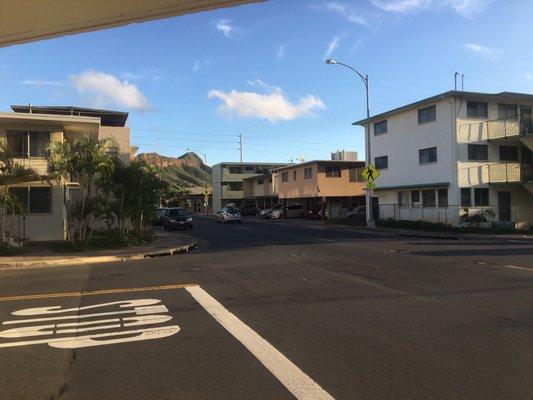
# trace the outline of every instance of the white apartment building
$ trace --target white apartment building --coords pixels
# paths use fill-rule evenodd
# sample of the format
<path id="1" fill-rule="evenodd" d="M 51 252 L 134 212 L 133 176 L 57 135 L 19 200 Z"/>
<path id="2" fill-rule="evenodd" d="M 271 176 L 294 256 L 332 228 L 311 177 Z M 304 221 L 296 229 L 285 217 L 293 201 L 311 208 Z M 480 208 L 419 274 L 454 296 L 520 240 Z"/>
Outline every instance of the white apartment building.
<path id="1" fill-rule="evenodd" d="M 128 164 L 136 148 L 130 146 L 130 131 L 126 124 L 128 113 L 75 107 L 54 107 L 12 106 L 13 112 L 0 112 L 0 140 L 6 142 L 15 161 L 27 167 L 35 169 L 42 177 L 48 176 L 48 164 L 45 153 L 50 141 L 67 141 L 88 135 L 97 139 L 112 138 L 117 142 L 116 154 Z M 11 189 L 25 206 L 26 211 L 25 215 L 16 215 L 14 220 L 9 214 L 3 222 L 7 235 L 32 241 L 58 241 L 67 239 L 66 212 L 63 202 L 64 190 L 68 199 L 75 197 L 78 190 L 76 182 L 72 182 L 66 186 L 60 186 L 57 182 L 44 180 L 19 184 Z"/>
<path id="2" fill-rule="evenodd" d="M 214 165 L 212 169 L 213 205 L 213 211 L 215 212 L 219 210 L 225 205 L 229 203 L 234 203 L 237 207 L 241 207 L 245 205 L 245 198 L 243 188 L 243 179 L 265 173 L 274 168 L 286 165 L 285 163 L 254 163 L 225 162 Z"/>
<path id="3" fill-rule="evenodd" d="M 409 220 L 421 220 L 459 225 L 469 223 L 474 215 L 480 215 L 483 223 L 489 224 L 493 223 L 508 224 L 523 228 L 533 225 L 533 128 L 532 117 L 533 95 L 507 92 L 495 94 L 455 91 L 450 91 L 370 117 L 371 160 L 382 175 L 377 179 L 374 195 L 379 203 L 380 217 Z M 362 126 L 366 126 L 366 119 L 354 123 Z"/>

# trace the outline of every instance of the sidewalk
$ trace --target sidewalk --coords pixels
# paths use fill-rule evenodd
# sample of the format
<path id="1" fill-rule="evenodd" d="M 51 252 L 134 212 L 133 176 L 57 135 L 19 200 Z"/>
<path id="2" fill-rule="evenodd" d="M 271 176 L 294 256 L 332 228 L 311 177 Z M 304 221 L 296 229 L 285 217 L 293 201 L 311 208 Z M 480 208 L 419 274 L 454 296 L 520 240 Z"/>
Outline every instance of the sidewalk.
<path id="1" fill-rule="evenodd" d="M 413 237 L 452 240 L 472 240 L 483 241 L 481 240 L 492 241 L 496 240 L 505 241 L 520 241 L 529 243 L 533 243 L 533 235 L 523 234 L 485 234 L 467 233 L 445 232 L 438 232 L 404 229 L 399 229 L 379 227 L 371 231 L 363 226 L 358 226 L 338 224 L 331 224 L 326 222 L 322 222 L 318 220 L 292 219 L 265 220 L 257 217 L 246 217 L 247 220 L 254 222 L 274 224 L 297 227 L 304 227 L 318 229 L 339 228 L 376 233 L 380 233 L 385 235 L 392 236 Z"/>
<path id="2" fill-rule="evenodd" d="M 178 232 L 166 232 L 162 230 L 156 230 L 155 236 L 155 240 L 151 243 L 141 246 L 127 248 L 103 250 L 80 252 L 72 252 L 58 253 L 44 246 L 38 246 L 31 248 L 25 253 L 20 255 L 0 257 L 0 270 L 38 268 L 59 266 L 82 265 L 139 260 L 147 258 L 171 255 L 183 253 L 195 248 L 197 244 L 195 240 L 185 235 Z"/>

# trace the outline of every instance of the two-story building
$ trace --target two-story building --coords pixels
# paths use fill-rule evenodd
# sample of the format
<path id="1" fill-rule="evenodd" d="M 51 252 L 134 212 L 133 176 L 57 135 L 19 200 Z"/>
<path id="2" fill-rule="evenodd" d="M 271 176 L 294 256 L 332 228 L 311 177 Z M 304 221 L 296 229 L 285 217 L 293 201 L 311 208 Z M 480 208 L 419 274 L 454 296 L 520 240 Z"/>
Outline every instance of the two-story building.
<path id="1" fill-rule="evenodd" d="M 243 187 L 243 180 L 256 175 L 266 173 L 271 169 L 285 165 L 284 163 L 250 163 L 230 162 L 218 163 L 212 167 L 213 207 L 213 211 L 217 211 L 225 205 L 231 203 L 235 204 L 238 208 L 246 205 Z M 253 207 L 252 203 L 248 204 Z"/>
<path id="2" fill-rule="evenodd" d="M 301 203 L 306 210 L 317 209 L 323 205 L 327 208 L 330 218 L 341 217 L 343 212 L 350 210 L 359 205 L 364 204 L 364 184 L 361 173 L 365 163 L 361 161 L 316 160 L 298 164 L 290 165 L 274 169 L 275 175 L 275 185 L 280 202 L 289 203 Z"/>
<path id="3" fill-rule="evenodd" d="M 130 146 L 130 131 L 126 124 L 128 113 L 75 107 L 54 107 L 12 106 L 13 113 L 0 112 L 0 139 L 6 143 L 15 161 L 27 167 L 35 169 L 42 177 L 48 176 L 48 164 L 45 155 L 50 142 L 70 140 L 88 135 L 97 139 L 112 138 L 118 143 L 116 149 L 112 149 L 124 162 L 129 163 L 135 148 Z M 44 179 L 40 181 L 19 184 L 12 189 L 14 193 L 25 206 L 26 213 L 16 217 L 17 221 L 3 224 L 7 227 L 16 231 L 11 234 L 32 241 L 54 241 L 67 239 L 66 212 L 63 199 L 65 194 L 68 200 L 77 188 L 77 182 L 71 182 L 61 187 L 56 181 Z"/>
<path id="4" fill-rule="evenodd" d="M 468 223 L 473 215 L 480 215 L 483 222 L 509 224 L 524 228 L 533 222 L 533 130 L 532 117 L 533 95 L 505 92 L 495 94 L 455 91 L 449 91 L 370 117 L 371 159 L 381 175 L 377 180 L 374 196 L 378 198 L 381 218 L 389 218 L 440 222 L 457 225 Z M 365 127 L 366 119 L 355 123 Z"/>
<path id="5" fill-rule="evenodd" d="M 257 210 L 267 209 L 277 204 L 278 202 L 278 193 L 276 185 L 277 185 L 276 172 L 269 171 L 262 174 L 256 175 L 243 179 L 243 195 L 245 200 Z"/>

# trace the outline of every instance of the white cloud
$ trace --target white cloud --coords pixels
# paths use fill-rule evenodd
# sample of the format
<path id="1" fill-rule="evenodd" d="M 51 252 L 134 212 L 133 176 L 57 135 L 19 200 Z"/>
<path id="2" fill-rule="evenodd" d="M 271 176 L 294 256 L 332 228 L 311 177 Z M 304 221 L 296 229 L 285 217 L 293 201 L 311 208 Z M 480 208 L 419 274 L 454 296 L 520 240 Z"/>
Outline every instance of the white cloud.
<path id="1" fill-rule="evenodd" d="M 340 42 L 340 38 L 337 36 L 333 38 L 328 45 L 324 58 L 325 59 L 329 58 L 333 53 L 339 46 Z"/>
<path id="2" fill-rule="evenodd" d="M 464 44 L 464 46 L 467 51 L 484 56 L 490 59 L 493 59 L 499 55 L 499 50 L 497 49 L 473 43 L 468 43 Z"/>
<path id="3" fill-rule="evenodd" d="M 145 80 L 154 82 L 162 79 L 160 72 L 156 70 L 141 70 L 136 72 L 127 71 L 121 74 L 123 79 L 129 81 L 136 81 Z"/>
<path id="4" fill-rule="evenodd" d="M 206 59 L 202 59 L 204 60 L 196 60 L 193 66 L 192 71 L 194 72 L 198 72 L 198 71 L 209 67 L 211 63 L 210 60 Z"/>
<path id="5" fill-rule="evenodd" d="M 93 103 L 101 107 L 109 105 L 115 105 L 141 111 L 149 109 L 150 105 L 143 93 L 134 85 L 125 80 L 121 81 L 113 75 L 93 70 L 88 70 L 80 74 L 71 76 L 70 80 L 75 89 L 80 93 L 90 95 Z"/>
<path id="6" fill-rule="evenodd" d="M 277 57 L 278 59 L 282 59 L 286 58 L 286 51 L 287 45 L 279 45 L 277 49 Z"/>
<path id="7" fill-rule="evenodd" d="M 533 81 L 533 74 L 529 73 L 526 73 L 525 75 L 525 79 L 531 81 Z"/>
<path id="8" fill-rule="evenodd" d="M 495 0 L 371 0 L 371 3 L 376 7 L 387 12 L 402 13 L 409 13 L 416 12 L 432 8 L 443 8 L 447 7 L 466 17 L 470 17 L 480 13 Z"/>
<path id="9" fill-rule="evenodd" d="M 215 22 L 215 27 L 220 31 L 228 38 L 232 38 L 237 31 L 238 31 L 236 27 L 232 24 L 233 20 L 228 19 L 224 18 L 222 18 Z"/>
<path id="10" fill-rule="evenodd" d="M 313 95 L 307 95 L 299 99 L 297 103 L 293 103 L 288 99 L 280 88 L 268 84 L 260 80 L 248 81 L 248 84 L 254 87 L 261 87 L 266 89 L 268 93 L 263 93 L 233 90 L 229 92 L 214 90 L 209 91 L 207 95 L 208 99 L 217 98 L 223 102 L 218 106 L 217 111 L 228 115 L 235 115 L 245 118 L 250 118 L 265 119 L 273 123 L 280 121 L 288 121 L 308 116 L 313 116 L 315 111 L 320 109 L 324 109 L 325 106 L 321 99 Z"/>
<path id="11" fill-rule="evenodd" d="M 329 11 L 337 14 L 349 22 L 367 27 L 368 23 L 367 18 L 363 15 L 361 11 L 354 8 L 344 3 L 336 1 L 330 1 L 324 3 L 324 7 Z"/>
<path id="12" fill-rule="evenodd" d="M 37 79 L 31 79 L 27 80 L 24 80 L 20 82 L 20 83 L 24 85 L 35 86 L 51 86 L 58 87 L 63 86 L 66 84 L 64 82 L 60 81 L 56 81 Z"/>

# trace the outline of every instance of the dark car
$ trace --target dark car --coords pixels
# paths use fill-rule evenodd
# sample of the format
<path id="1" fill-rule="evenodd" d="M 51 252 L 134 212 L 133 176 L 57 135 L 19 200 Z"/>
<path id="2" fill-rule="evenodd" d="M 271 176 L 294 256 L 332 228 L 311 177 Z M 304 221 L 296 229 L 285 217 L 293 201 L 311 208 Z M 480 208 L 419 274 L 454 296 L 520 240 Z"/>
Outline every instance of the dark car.
<path id="1" fill-rule="evenodd" d="M 167 209 L 163 224 L 165 229 L 168 231 L 174 230 L 178 228 L 189 229 L 189 230 L 193 229 L 193 223 L 192 218 L 185 208 L 177 207 L 173 208 L 169 208 Z"/>
<path id="2" fill-rule="evenodd" d="M 155 215 L 152 221 L 152 225 L 154 226 L 158 226 L 163 225 L 167 209 L 168 208 L 156 208 L 155 213 Z"/>

